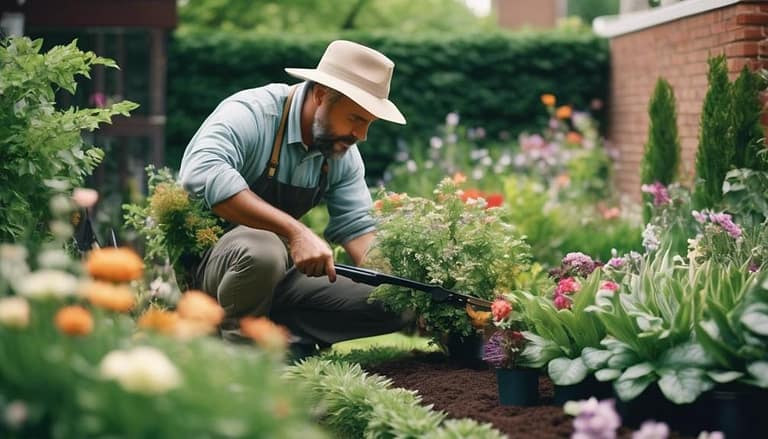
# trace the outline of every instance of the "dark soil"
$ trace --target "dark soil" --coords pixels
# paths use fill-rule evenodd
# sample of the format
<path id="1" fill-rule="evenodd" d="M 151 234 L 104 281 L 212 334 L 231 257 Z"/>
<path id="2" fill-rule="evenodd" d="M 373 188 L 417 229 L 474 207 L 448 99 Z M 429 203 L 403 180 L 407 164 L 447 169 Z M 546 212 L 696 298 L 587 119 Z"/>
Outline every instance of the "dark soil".
<path id="1" fill-rule="evenodd" d="M 522 439 L 529 438 L 544 439 L 569 438 L 573 432 L 573 418 L 563 413 L 562 407 L 552 405 L 553 397 L 553 385 L 547 377 L 540 377 L 539 386 L 541 405 L 533 407 L 501 406 L 498 399 L 496 376 L 494 371 L 486 368 L 478 370 L 465 367 L 449 360 L 440 353 L 416 353 L 406 358 L 366 367 L 367 371 L 388 377 L 394 381 L 394 386 L 418 391 L 425 405 L 433 404 L 434 409 L 446 412 L 449 418 L 471 418 L 481 422 L 487 422 L 510 437 Z M 619 432 L 619 438 L 631 438 L 631 430 L 623 427 Z M 685 437 L 673 433 L 669 439 Z"/>

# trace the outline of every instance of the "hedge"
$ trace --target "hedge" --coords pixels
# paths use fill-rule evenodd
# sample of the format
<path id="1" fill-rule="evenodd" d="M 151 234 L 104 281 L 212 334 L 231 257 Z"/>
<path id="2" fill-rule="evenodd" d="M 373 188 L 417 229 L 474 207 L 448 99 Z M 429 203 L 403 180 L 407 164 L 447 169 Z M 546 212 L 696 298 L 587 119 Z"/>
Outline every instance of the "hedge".
<path id="1" fill-rule="evenodd" d="M 541 93 L 555 93 L 560 103 L 568 103 L 584 109 L 594 98 L 605 99 L 608 81 L 609 52 L 607 42 L 592 35 L 551 31 L 546 32 L 497 33 L 454 36 L 436 35 L 413 36 L 357 33 L 341 36 L 378 49 L 396 62 L 390 96 L 409 120 L 406 127 L 377 121 L 369 133 L 368 141 L 362 145 L 369 176 L 373 182 L 381 174 L 394 155 L 399 140 L 411 145 L 424 145 L 448 112 L 458 111 L 465 126 L 483 126 L 490 137 L 505 132 L 513 136 L 524 130 L 541 129 L 546 123 L 547 116 L 539 101 Z M 208 34 L 174 35 L 169 48 L 167 145 L 169 166 L 177 167 L 185 146 L 203 120 L 223 98 L 241 89 L 255 87 L 272 82 L 297 82 L 283 71 L 283 67 L 314 67 L 330 41 L 340 36 L 293 35 L 251 36 L 218 33 Z"/>

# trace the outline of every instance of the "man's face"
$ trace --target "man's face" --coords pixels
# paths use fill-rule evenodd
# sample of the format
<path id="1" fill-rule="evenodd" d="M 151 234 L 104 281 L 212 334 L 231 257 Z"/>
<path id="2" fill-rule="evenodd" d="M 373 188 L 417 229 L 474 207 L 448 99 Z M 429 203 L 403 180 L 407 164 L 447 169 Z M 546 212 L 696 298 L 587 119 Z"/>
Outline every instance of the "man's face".
<path id="1" fill-rule="evenodd" d="M 334 102 L 330 102 L 326 93 L 323 101 L 318 107 L 314 118 L 312 130 L 313 138 L 313 147 L 321 151 L 324 156 L 331 159 L 340 159 L 353 144 L 365 141 L 368 129 L 375 117 L 345 96 L 341 96 Z"/>

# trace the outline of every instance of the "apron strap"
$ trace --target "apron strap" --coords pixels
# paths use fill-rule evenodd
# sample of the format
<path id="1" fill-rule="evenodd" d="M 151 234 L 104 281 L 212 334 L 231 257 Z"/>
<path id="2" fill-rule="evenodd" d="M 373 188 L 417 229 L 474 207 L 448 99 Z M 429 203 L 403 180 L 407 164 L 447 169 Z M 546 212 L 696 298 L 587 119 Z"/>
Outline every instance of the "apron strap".
<path id="1" fill-rule="evenodd" d="M 289 92 L 285 100 L 280 123 L 272 148 L 271 158 L 268 164 L 268 171 L 267 176 L 270 178 L 274 177 L 278 167 L 280 154 L 286 123 L 290 109 L 291 102 L 298 84 L 295 84 L 289 88 Z"/>

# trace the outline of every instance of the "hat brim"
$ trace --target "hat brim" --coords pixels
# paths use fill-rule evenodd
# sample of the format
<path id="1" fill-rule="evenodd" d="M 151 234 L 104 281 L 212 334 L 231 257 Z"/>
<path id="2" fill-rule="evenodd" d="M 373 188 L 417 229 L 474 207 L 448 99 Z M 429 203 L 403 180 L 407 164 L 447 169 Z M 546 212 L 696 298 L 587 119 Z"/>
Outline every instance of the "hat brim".
<path id="1" fill-rule="evenodd" d="M 285 68 L 285 71 L 290 75 L 301 79 L 314 81 L 318 83 L 336 90 L 346 96 L 372 114 L 378 118 L 384 120 L 399 124 L 406 125 L 406 120 L 402 114 L 392 102 L 385 98 L 379 98 L 346 81 L 340 79 L 323 72 L 315 69 Z"/>

